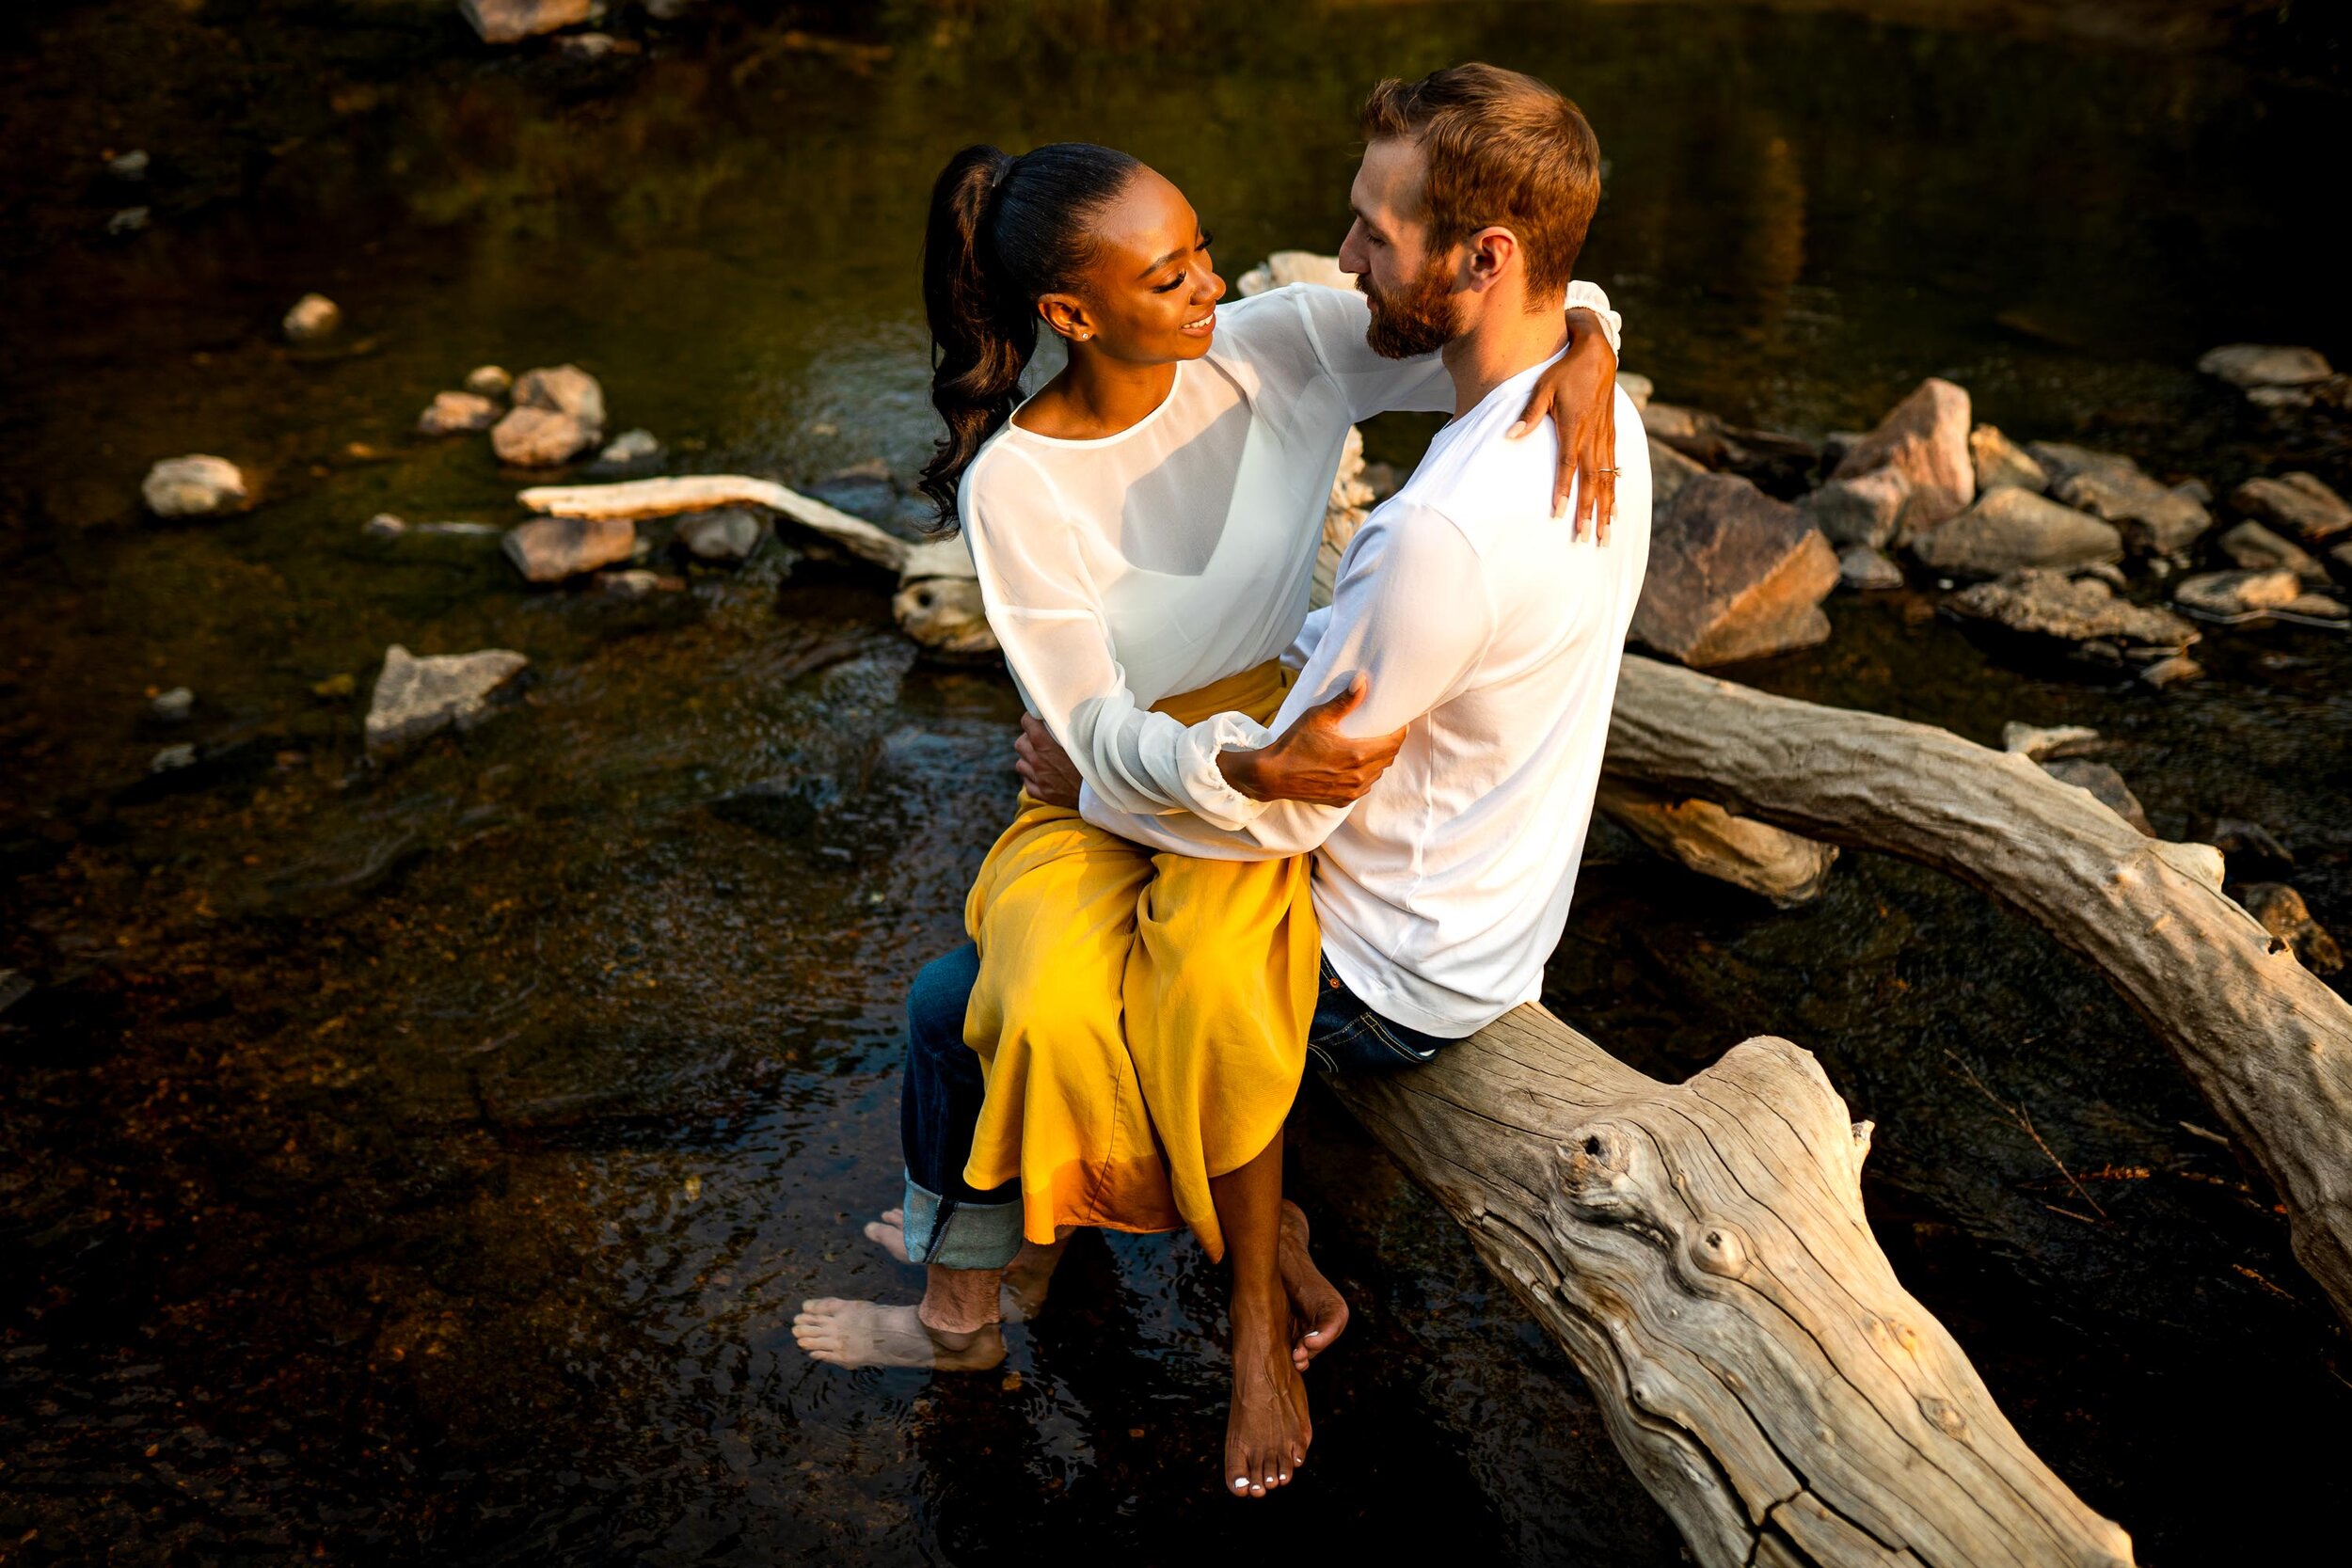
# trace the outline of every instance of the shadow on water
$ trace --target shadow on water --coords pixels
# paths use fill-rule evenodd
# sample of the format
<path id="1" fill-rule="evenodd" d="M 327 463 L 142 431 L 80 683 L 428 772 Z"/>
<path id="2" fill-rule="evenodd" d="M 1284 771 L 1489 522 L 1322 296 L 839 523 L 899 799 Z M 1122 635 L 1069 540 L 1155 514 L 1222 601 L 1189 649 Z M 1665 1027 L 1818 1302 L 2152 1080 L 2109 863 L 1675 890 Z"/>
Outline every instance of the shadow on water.
<path id="1" fill-rule="evenodd" d="M 1355 1324 L 1316 1375 L 1318 1447 L 1295 1494 L 1256 1509 L 1219 1497 L 1221 1288 L 1189 1242 L 1086 1239 L 1002 1372 L 968 1381 L 813 1368 L 787 1336 L 803 1295 L 914 1291 L 857 1232 L 895 1195 L 898 1006 L 914 968 L 958 939 L 962 894 L 1010 795 L 1008 681 L 917 661 L 871 578 L 779 552 L 640 603 L 516 588 L 492 540 L 361 534 L 371 514 L 508 524 L 517 485 L 479 442 L 411 436 L 414 410 L 476 363 L 585 363 L 682 468 L 814 476 L 872 456 L 907 474 L 930 442 L 912 266 L 930 173 L 962 140 L 1113 139 L 1168 169 L 1217 229 L 1226 265 L 1336 237 L 1364 83 L 1479 55 L 1547 73 L 1584 103 L 1612 157 L 1610 195 L 1581 270 L 1610 286 L 1662 395 L 1809 436 L 1864 423 L 1925 372 L 1952 374 L 2020 436 L 2082 435 L 2215 484 L 2296 464 L 2348 481 L 2342 447 L 2269 427 L 2185 367 L 2214 341 L 2310 341 L 2352 359 L 2335 251 L 2304 231 L 2303 152 L 2342 137 L 2340 40 L 2298 8 L 2021 5 L 1994 31 L 1969 5 L 889 6 L 851 49 L 827 48 L 823 10 L 719 7 L 682 27 L 617 13 L 632 55 L 485 50 L 427 0 L 126 0 L 23 8 L 0 23 L 0 262 L 18 325 L 0 341 L 1 962 L 34 983 L 0 1018 L 0 1560 L 942 1561 L 1407 1552 L 1535 1563 L 1674 1563 L 1680 1545 L 1614 1453 L 1575 1370 L 1508 1302 L 1434 1208 L 1317 1095 L 1294 1176 Z M 2148 1032 L 2053 942 L 1950 881 L 1873 856 L 1850 856 L 1817 906 L 1782 913 L 1671 871 L 1599 829 L 1546 1000 L 1645 1071 L 1678 1077 L 1757 1031 L 1800 1039 L 1879 1132 L 1866 1196 L 1901 1275 L 1957 1332 L 2037 1450 L 2157 1561 L 2284 1557 L 2326 1519 L 2319 1432 L 2347 1414 L 2343 1333 L 2286 1252 L 2283 1222 Z M 2007 667 L 1900 596 L 1836 602 L 1828 646 L 1737 673 L 1776 689 L 1996 736 L 2005 720 L 2095 724 L 2163 832 L 2233 815 L 2279 832 L 2321 919 L 2352 929 L 2352 664 L 2341 639 L 2287 631 L 2215 634 L 2208 682 L 2155 695 Z M 516 647 L 533 678 L 489 724 L 377 766 L 361 755 L 355 705 L 390 641 L 425 653 Z M 146 465 L 191 450 L 228 454 L 260 476 L 264 504 L 243 518 L 166 527 L 135 514 Z M 291 352 L 273 324 L 310 288 L 345 308 L 336 345 Z M 1383 421 L 1375 453 L 1408 463 L 1426 426 Z M 195 689 L 187 724 L 145 716 L 152 689 Z M 184 741 L 199 766 L 151 776 L 156 751 Z M 134 146 L 151 155 L 136 186 L 103 172 Z"/>

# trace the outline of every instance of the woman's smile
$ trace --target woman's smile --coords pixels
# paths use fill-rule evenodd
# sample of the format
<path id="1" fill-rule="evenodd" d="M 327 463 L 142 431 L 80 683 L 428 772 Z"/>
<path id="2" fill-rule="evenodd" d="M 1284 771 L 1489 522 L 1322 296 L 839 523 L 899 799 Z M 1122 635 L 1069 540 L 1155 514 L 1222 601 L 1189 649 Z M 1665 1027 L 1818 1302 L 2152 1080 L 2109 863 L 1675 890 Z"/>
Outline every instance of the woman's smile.
<path id="1" fill-rule="evenodd" d="M 1184 324 L 1180 329 L 1184 335 L 1204 338 L 1212 336 L 1215 330 L 1216 311 L 1214 305 L 1198 319 Z"/>

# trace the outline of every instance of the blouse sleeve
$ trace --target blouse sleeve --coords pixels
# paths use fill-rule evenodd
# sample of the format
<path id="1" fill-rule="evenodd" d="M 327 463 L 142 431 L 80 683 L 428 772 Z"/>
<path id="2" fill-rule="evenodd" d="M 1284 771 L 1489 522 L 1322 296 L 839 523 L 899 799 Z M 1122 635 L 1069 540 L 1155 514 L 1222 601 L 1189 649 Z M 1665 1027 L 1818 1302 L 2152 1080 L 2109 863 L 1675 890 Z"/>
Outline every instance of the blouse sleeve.
<path id="1" fill-rule="evenodd" d="M 1455 391 L 1438 354 L 1393 360 L 1375 354 L 1365 341 L 1370 324 L 1369 303 L 1359 292 L 1309 284 L 1295 285 L 1301 320 L 1322 372 L 1342 389 L 1352 423 L 1391 411 L 1453 412 Z M 1566 291 L 1566 309 L 1587 308 L 1597 312 L 1613 355 L 1621 353 L 1621 319 L 1599 286 L 1573 280 Z"/>
<path id="2" fill-rule="evenodd" d="M 1104 610 L 1050 482 L 1014 449 L 972 470 L 958 506 L 971 543 L 987 617 L 1027 704 L 1060 743 L 1089 787 L 1118 810 L 1141 815 L 1184 811 L 1231 831 L 1248 825 L 1264 807 L 1228 785 L 1216 763 L 1221 750 L 1261 744 L 1263 733 L 1243 715 L 1228 712 L 1188 727 L 1138 703 L 1113 651 Z"/>

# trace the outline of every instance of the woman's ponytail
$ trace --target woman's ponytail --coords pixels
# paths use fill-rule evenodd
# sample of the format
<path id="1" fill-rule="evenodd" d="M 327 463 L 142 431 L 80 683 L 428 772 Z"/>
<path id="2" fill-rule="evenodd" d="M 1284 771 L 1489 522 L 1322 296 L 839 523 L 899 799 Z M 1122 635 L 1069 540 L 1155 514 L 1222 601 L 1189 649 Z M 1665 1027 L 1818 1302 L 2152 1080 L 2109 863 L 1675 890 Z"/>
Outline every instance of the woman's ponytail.
<path id="1" fill-rule="evenodd" d="M 1019 399 L 1020 379 L 1036 347 L 1038 297 L 1066 287 L 1093 256 L 1090 221 L 1124 186 L 1140 166 L 1126 154 L 1090 144 L 1063 143 L 1042 147 L 1015 158 L 987 145 L 968 147 L 951 158 L 934 183 L 927 223 L 922 266 L 923 295 L 932 341 L 932 400 L 948 427 L 919 482 L 945 524 L 954 521 L 960 478 L 983 443 L 1007 420 Z"/>

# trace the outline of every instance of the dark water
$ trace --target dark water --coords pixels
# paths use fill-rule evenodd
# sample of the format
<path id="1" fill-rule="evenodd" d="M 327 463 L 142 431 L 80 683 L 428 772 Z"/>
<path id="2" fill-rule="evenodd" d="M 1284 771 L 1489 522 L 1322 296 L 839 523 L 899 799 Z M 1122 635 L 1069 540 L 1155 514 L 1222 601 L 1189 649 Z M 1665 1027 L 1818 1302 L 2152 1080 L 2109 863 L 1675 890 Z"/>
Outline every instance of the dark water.
<path id="1" fill-rule="evenodd" d="M 369 515 L 512 522 L 514 488 L 479 440 L 419 441 L 413 411 L 474 363 L 581 362 L 689 467 L 810 477 L 876 455 L 906 473 L 929 441 L 911 266 L 928 175 L 962 140 L 1109 139 L 1166 168 L 1215 226 L 1229 272 L 1280 245 L 1331 245 L 1343 221 L 1353 103 L 1371 78 L 1481 55 L 1543 72 L 1581 100 L 1612 157 L 1612 188 L 1584 262 L 1628 315 L 1628 361 L 1675 400 L 1809 435 L 1863 424 L 1924 373 L 1951 375 L 2020 436 L 2083 436 L 2216 484 L 2298 464 L 2352 482 L 2342 445 L 2269 427 L 2186 367 L 2215 341 L 2309 341 L 2352 361 L 2352 315 L 2309 163 L 2345 130 L 2339 40 L 2319 23 L 2153 5 L 2018 8 L 2019 31 L 1979 31 L 1964 6 L 1783 11 L 1729 5 L 894 8 L 847 24 L 884 59 L 794 48 L 786 28 L 844 20 L 728 9 L 600 63 L 479 49 L 437 4 L 155 2 L 24 7 L 0 23 L 0 256 L 10 316 L 0 344 L 0 962 L 38 983 L 0 1022 L 0 1562 L 1041 1560 L 1445 1552 L 1452 1560 L 1674 1564 L 1679 1544 L 1613 1452 L 1573 1368 L 1495 1289 L 1445 1220 L 1327 1105 L 1294 1180 L 1358 1318 L 1315 1376 L 1316 1457 L 1291 1496 L 1255 1508 L 1219 1497 L 1221 1283 L 1189 1242 L 1085 1239 L 1001 1373 L 972 1380 L 813 1369 L 787 1332 L 803 1295 L 915 1291 L 856 1230 L 895 1195 L 898 1002 L 914 967 L 957 939 L 961 894 L 1011 792 L 1005 678 L 918 661 L 870 577 L 777 556 L 640 605 L 520 588 L 484 541 L 362 538 Z M 1546 1000 L 1645 1071 L 1679 1076 L 1756 1031 L 1807 1043 L 1878 1135 L 1867 1196 L 1902 1277 L 1957 1333 L 2029 1442 L 2154 1563 L 2289 1560 L 2333 1515 L 2352 1390 L 2343 1331 L 2286 1251 L 2284 1223 L 2162 1049 L 2075 960 L 1953 882 L 1852 856 L 1816 907 L 1777 914 L 1598 832 Z M 2157 696 L 1996 663 L 1915 602 L 1838 600 L 1829 646 L 1741 673 L 1781 691 L 1929 720 L 1989 740 L 2006 719 L 2094 723 L 2165 833 L 2217 814 L 2269 824 L 2320 919 L 2352 931 L 2352 669 L 2343 638 L 2282 629 L 2210 638 L 2211 680 Z M 422 653 L 518 647 L 535 672 L 516 708 L 381 769 L 363 765 L 353 703 L 392 641 Z M 246 518 L 180 527 L 139 520 L 135 483 L 154 458 L 199 450 L 261 472 L 266 503 Z M 272 325 L 308 289 L 342 303 L 352 355 L 289 354 Z M 102 158 L 140 146 L 155 160 L 144 188 L 109 182 Z M 2094 1214 L 1996 1100 L 2019 1110 L 2098 1200 Z M 151 689 L 199 692 L 184 728 L 143 718 Z M 186 739 L 203 765 L 151 782 L 149 757 Z M 1376 429 L 1375 453 L 1410 461 L 1414 429 Z M 149 230 L 109 240 L 108 214 L 139 203 Z"/>

